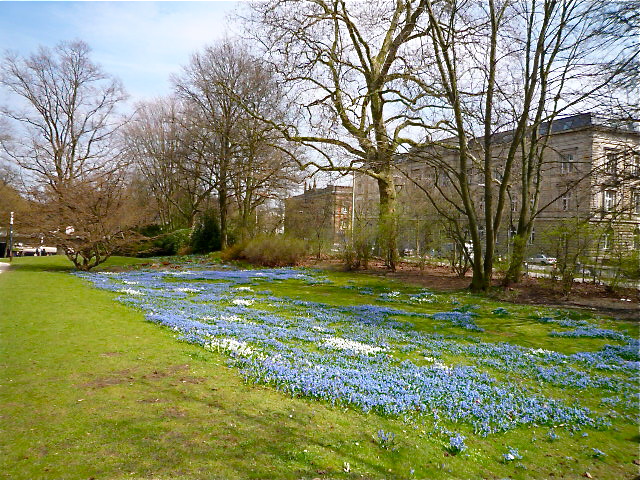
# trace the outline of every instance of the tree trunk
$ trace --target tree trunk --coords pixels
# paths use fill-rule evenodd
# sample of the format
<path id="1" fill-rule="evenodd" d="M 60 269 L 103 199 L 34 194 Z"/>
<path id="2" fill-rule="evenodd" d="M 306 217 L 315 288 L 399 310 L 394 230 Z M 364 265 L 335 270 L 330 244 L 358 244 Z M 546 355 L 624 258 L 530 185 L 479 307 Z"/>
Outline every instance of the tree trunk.
<path id="1" fill-rule="evenodd" d="M 392 176 L 390 175 L 383 178 L 378 178 L 379 196 L 380 201 L 379 222 L 379 240 L 385 259 L 386 266 L 391 270 L 395 271 L 398 259 L 397 239 L 398 233 L 398 220 L 396 212 L 397 196 Z"/>
<path id="2" fill-rule="evenodd" d="M 472 279 L 471 283 L 469 287 L 471 291 L 476 292 L 482 292 L 488 290 L 488 282 L 483 269 L 482 265 L 477 265 L 474 261 L 472 270 L 473 272 Z"/>
<path id="3" fill-rule="evenodd" d="M 218 200 L 220 220 L 220 240 L 221 250 L 225 250 L 228 245 L 228 230 L 227 221 L 228 199 L 228 195 L 226 187 L 221 187 L 218 192 Z"/>
<path id="4" fill-rule="evenodd" d="M 512 254 L 509 260 L 509 266 L 503 281 L 503 286 L 508 286 L 513 283 L 517 283 L 520 281 L 523 274 L 523 262 L 525 261 L 526 247 L 528 236 L 526 228 L 524 232 L 520 231 L 516 232 L 512 240 Z"/>

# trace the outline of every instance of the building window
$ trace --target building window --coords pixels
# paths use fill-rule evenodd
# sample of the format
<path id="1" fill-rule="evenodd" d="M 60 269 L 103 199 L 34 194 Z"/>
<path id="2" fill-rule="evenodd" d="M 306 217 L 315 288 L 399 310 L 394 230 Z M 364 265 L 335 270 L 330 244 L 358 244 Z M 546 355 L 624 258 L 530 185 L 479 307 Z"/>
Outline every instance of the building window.
<path id="1" fill-rule="evenodd" d="M 616 202 L 616 194 L 615 190 L 605 190 L 603 196 L 603 208 L 605 212 L 611 212 L 615 210 Z"/>
<path id="2" fill-rule="evenodd" d="M 635 250 L 640 250 L 640 227 L 636 227 L 634 231 L 633 238 L 634 251 Z"/>
<path id="3" fill-rule="evenodd" d="M 574 155 L 573 153 L 567 153 L 565 154 L 561 154 L 560 165 L 560 170 L 562 174 L 570 173 L 573 171 Z"/>
<path id="4" fill-rule="evenodd" d="M 518 211 L 518 197 L 514 195 L 510 200 L 511 212 L 514 213 Z"/>
<path id="5" fill-rule="evenodd" d="M 618 152 L 614 150 L 605 150 L 605 157 L 604 172 L 605 174 L 615 176 L 617 172 Z"/>
<path id="6" fill-rule="evenodd" d="M 631 175 L 640 177 L 640 156 L 639 154 L 635 154 L 632 159 L 631 162 L 632 162 L 631 169 Z"/>
<path id="7" fill-rule="evenodd" d="M 612 229 L 609 229 L 604 233 L 602 243 L 602 248 L 604 251 L 608 251 L 612 249 L 613 245 L 613 239 L 614 233 Z"/>
<path id="8" fill-rule="evenodd" d="M 561 197 L 561 201 L 562 211 L 566 211 L 570 210 L 571 206 L 571 192 L 567 192 Z"/>
<path id="9" fill-rule="evenodd" d="M 635 214 L 640 214 L 640 189 L 634 189 L 632 195 L 632 212 Z"/>

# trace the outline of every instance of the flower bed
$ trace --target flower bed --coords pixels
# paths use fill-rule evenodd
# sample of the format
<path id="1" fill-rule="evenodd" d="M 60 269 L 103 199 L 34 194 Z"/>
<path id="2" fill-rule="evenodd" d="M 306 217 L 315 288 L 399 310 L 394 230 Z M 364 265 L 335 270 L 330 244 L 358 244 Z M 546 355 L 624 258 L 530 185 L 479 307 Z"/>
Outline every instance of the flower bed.
<path id="1" fill-rule="evenodd" d="M 309 286 L 328 286 L 332 281 L 313 271 L 286 268 L 258 270 L 193 270 L 133 271 L 114 274 L 79 273 L 99 287 L 120 293 L 119 300 L 143 310 L 149 320 L 176 330 L 180 339 L 226 354 L 247 380 L 271 386 L 289 394 L 318 398 L 334 404 L 350 405 L 384 414 L 422 416 L 469 424 L 477 434 L 486 435 L 515 428 L 521 425 L 562 425 L 573 428 L 606 426 L 607 421 L 579 404 L 571 404 L 533 390 L 518 379 L 524 377 L 540 384 L 565 389 L 594 389 L 609 409 L 615 407 L 625 414 L 637 414 L 638 370 L 638 341 L 621 333 L 598 329 L 587 322 L 574 323 L 542 322 L 578 328 L 561 336 L 595 336 L 622 341 L 623 345 L 608 345 L 596 352 L 582 352 L 570 355 L 506 343 L 481 342 L 464 334 L 484 332 L 475 322 L 474 306 L 434 314 L 415 311 L 423 303 L 430 307 L 434 296 L 426 292 L 408 295 L 395 291 L 373 298 L 369 289 L 359 294 L 383 301 L 385 305 L 334 305 L 273 295 L 264 287 L 286 281 Z M 426 334 L 411 327 L 410 318 L 428 319 L 436 327 L 443 325 L 460 329 L 461 335 Z M 506 310 L 494 315 L 509 316 Z"/>

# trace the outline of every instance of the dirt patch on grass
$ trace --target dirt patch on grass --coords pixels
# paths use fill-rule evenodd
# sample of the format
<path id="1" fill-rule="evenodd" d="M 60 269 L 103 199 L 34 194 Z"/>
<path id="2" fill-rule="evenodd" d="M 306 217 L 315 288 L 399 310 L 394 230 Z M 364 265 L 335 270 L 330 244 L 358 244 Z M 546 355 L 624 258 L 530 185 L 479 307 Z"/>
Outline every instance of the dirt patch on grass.
<path id="1" fill-rule="evenodd" d="M 561 286 L 549 279 L 527 278 L 520 283 L 507 288 L 500 286 L 500 279 L 496 279 L 489 296 L 498 300 L 521 304 L 527 304 L 563 308 L 578 308 L 587 310 L 595 314 L 610 316 L 622 319 L 640 321 L 640 290 L 629 288 L 620 288 L 612 289 L 606 286 L 587 283 L 576 283 L 568 294 L 562 291 Z M 459 277 L 447 266 L 426 266 L 422 271 L 414 265 L 401 261 L 395 272 L 389 271 L 382 262 L 371 262 L 368 269 L 356 271 L 359 273 L 396 280 L 431 289 L 450 292 L 467 289 L 470 283 L 470 275 Z M 344 268 L 339 261 L 326 261 L 311 263 L 308 266 L 336 271 Z"/>
<path id="2" fill-rule="evenodd" d="M 92 389 L 96 389 L 128 383 L 133 383 L 139 381 L 159 381 L 169 378 L 175 378 L 176 384 L 181 383 L 199 384 L 205 382 L 204 378 L 188 376 L 183 374 L 189 370 L 189 365 L 174 365 L 168 367 L 164 370 L 157 369 L 150 372 L 144 373 L 135 372 L 128 369 L 111 373 L 107 376 L 100 377 L 80 385 L 80 387 Z"/>
<path id="3" fill-rule="evenodd" d="M 187 412 L 183 409 L 176 407 L 172 407 L 166 410 L 165 409 L 164 416 L 167 417 L 174 418 L 178 418 L 185 417 Z"/>
<path id="4" fill-rule="evenodd" d="M 115 357 L 123 355 L 119 352 L 106 352 L 99 355 L 102 357 Z"/>
<path id="5" fill-rule="evenodd" d="M 93 380 L 80 385 L 80 387 L 91 389 L 96 389 L 105 388 L 111 386 L 119 385 L 124 383 L 131 382 L 134 378 L 130 370 L 126 369 L 121 371 L 115 372 L 108 376 L 100 377 Z"/>

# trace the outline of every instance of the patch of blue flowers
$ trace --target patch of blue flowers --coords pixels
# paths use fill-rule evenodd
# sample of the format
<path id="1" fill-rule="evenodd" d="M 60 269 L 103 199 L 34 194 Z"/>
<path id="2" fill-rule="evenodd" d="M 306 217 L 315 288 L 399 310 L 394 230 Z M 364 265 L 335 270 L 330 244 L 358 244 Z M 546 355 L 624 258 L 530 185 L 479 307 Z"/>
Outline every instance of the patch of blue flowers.
<path id="1" fill-rule="evenodd" d="M 467 449 L 465 442 L 466 437 L 458 433 L 458 434 L 450 437 L 449 441 L 449 445 L 447 446 L 447 450 L 452 453 L 455 454 L 461 453 Z"/>
<path id="2" fill-rule="evenodd" d="M 537 394 L 509 379 L 509 375 L 528 375 L 537 380 L 564 387 L 604 388 L 618 392 L 624 397 L 637 395 L 637 369 L 637 343 L 605 347 L 599 352 L 564 355 L 554 352 L 530 349 L 506 343 L 493 344 L 470 339 L 417 332 L 407 321 L 399 321 L 397 317 L 419 317 L 448 322 L 471 331 L 483 331 L 474 322 L 473 306 L 458 307 L 460 311 L 429 314 L 376 305 L 334 306 L 317 302 L 274 296 L 264 288 L 265 284 L 287 280 L 299 281 L 304 285 L 328 284 L 327 280 L 312 271 L 295 269 L 234 270 L 187 270 L 147 271 L 141 270 L 114 274 L 79 273 L 98 287 L 121 293 L 118 300 L 143 310 L 148 320 L 164 325 L 176 332 L 180 339 L 229 356 L 247 380 L 272 386 L 291 395 L 318 398 L 334 404 L 357 406 L 363 410 L 396 415 L 402 414 L 423 415 L 468 424 L 479 434 L 486 435 L 515 428 L 521 425 L 602 425 L 602 421 L 586 409 Z M 476 365 L 446 365 L 440 361 L 448 354 L 471 359 Z M 483 366 L 507 373 L 507 379 L 499 381 L 487 373 Z M 616 373 L 610 377 L 590 373 L 594 369 Z M 398 298 L 397 304 L 409 302 Z M 395 294 L 387 299 L 394 302 Z"/>
<path id="3" fill-rule="evenodd" d="M 574 330 L 561 332 L 553 331 L 549 335 L 560 337 L 576 337 L 597 338 L 601 338 L 617 340 L 624 340 L 628 338 L 628 336 L 616 331 L 608 329 L 603 329 L 592 326 L 580 326 Z"/>
<path id="4" fill-rule="evenodd" d="M 433 319 L 441 321 L 446 321 L 451 323 L 456 326 L 472 331 L 484 332 L 484 329 L 478 326 L 473 319 L 474 313 L 467 311 L 453 311 L 451 312 L 441 312 L 433 314 Z"/>
<path id="5" fill-rule="evenodd" d="M 508 447 L 508 452 L 503 454 L 502 456 L 503 462 L 507 463 L 516 460 L 520 460 L 523 458 L 518 449 L 512 447 Z"/>

